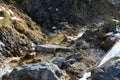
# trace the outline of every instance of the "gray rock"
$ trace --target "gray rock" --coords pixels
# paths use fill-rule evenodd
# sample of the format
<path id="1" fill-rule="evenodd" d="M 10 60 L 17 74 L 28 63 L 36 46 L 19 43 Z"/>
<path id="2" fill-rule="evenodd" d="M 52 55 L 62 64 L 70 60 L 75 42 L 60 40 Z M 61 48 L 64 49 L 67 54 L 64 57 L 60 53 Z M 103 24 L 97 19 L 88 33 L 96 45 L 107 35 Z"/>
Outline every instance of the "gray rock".
<path id="1" fill-rule="evenodd" d="M 60 70 L 55 64 L 49 63 L 38 63 L 34 64 L 31 64 L 24 66 L 19 67 L 13 70 L 10 74 L 8 79 L 11 80 L 65 80 L 63 75 L 62 74 Z"/>
<path id="2" fill-rule="evenodd" d="M 116 59 L 118 60 L 111 60 L 104 64 L 100 67 L 96 69 L 95 73 L 93 75 L 92 80 L 120 80 L 120 59 Z"/>
<path id="3" fill-rule="evenodd" d="M 38 52 L 49 52 L 47 53 L 54 52 L 61 52 L 68 51 L 68 52 L 73 50 L 70 48 L 64 47 L 57 45 L 52 45 L 48 44 L 46 45 L 36 45 L 35 47 L 35 51 Z"/>

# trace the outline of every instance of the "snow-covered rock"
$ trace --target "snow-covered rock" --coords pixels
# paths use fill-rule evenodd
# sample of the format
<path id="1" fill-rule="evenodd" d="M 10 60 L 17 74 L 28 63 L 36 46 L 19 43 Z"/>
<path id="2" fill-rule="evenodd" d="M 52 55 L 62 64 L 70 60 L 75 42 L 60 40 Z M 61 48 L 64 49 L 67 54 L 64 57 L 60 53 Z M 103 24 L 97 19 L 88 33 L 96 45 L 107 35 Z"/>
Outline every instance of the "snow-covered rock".
<path id="1" fill-rule="evenodd" d="M 110 59 L 114 57 L 120 57 L 120 39 L 119 41 L 115 43 L 115 44 L 109 52 L 108 50 L 108 52 L 105 56 L 101 61 L 98 66 L 99 67 L 105 63 Z"/>
<path id="2" fill-rule="evenodd" d="M 60 69 L 59 69 L 57 65 L 50 63 L 38 63 L 34 64 L 30 64 L 25 66 L 18 67 L 11 72 L 8 78 L 10 80 L 65 80 L 65 78 L 62 73 Z"/>

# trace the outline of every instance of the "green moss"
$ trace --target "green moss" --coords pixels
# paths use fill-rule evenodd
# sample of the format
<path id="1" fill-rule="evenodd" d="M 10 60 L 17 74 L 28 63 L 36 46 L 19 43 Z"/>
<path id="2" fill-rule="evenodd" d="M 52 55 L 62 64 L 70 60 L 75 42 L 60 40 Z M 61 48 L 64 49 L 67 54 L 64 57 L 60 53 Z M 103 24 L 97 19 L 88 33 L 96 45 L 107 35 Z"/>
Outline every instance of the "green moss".
<path id="1" fill-rule="evenodd" d="M 92 74 L 93 72 L 93 74 L 98 70 L 95 68 L 94 67 L 91 71 Z"/>
<path id="2" fill-rule="evenodd" d="M 10 23 L 10 18 L 9 14 L 5 11 L 0 11 L 0 16 L 5 18 L 2 20 L 0 20 L 0 26 L 7 26 L 7 27 L 11 26 Z"/>

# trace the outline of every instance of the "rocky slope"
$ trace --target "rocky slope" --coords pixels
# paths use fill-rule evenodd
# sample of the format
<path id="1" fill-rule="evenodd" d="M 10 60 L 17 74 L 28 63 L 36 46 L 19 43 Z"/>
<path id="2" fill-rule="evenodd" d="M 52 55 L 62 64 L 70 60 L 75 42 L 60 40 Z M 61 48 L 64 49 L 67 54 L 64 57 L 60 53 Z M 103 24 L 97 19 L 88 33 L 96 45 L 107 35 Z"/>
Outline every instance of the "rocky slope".
<path id="1" fill-rule="evenodd" d="M 46 30 L 51 31 L 53 25 L 54 26 L 59 27 L 59 23 L 63 22 L 67 22 L 70 24 L 78 25 L 76 24 L 85 25 L 86 23 L 87 22 L 93 21 L 97 18 L 96 17 L 102 18 L 100 17 L 105 18 L 109 18 L 106 16 L 115 15 L 113 14 L 115 11 L 114 6 L 107 0 L 81 0 L 83 1 L 75 0 L 77 1 L 73 0 L 30 0 L 32 1 L 24 0 L 25 1 L 17 0 L 12 0 L 8 1 L 10 0 L 4 0 L 9 3 L 7 4 L 12 4 L 16 6 L 17 8 L 21 9 L 31 17 L 32 19 L 33 20 L 39 24 L 44 28 L 42 29 L 48 29 Z"/>
<path id="2" fill-rule="evenodd" d="M 104 74 L 106 75 L 111 71 L 105 71 L 100 75 L 98 75 L 102 72 L 98 70 L 102 68 L 108 69 L 112 67 L 111 66 L 115 67 L 111 69 L 119 70 L 113 65 L 115 64 L 119 64 L 119 61 L 117 62 L 112 61 L 108 63 L 114 63 L 111 65 L 107 65 L 107 62 L 104 62 L 104 65 L 96 68 L 103 58 L 105 54 L 108 54 L 108 52 L 120 38 L 120 31 L 119 2 L 117 2 L 106 0 L 50 0 L 0 0 L 0 80 L 86 80 L 86 75 L 90 77 L 92 72 L 93 77 L 90 79 L 94 80 L 98 79 L 99 80 L 107 80 L 110 78 L 101 78 Z M 119 77 L 119 72 L 115 74 L 117 75 L 113 76 L 109 79 L 120 78 L 114 76 L 118 75 Z M 43 76 L 37 76 L 41 74 Z M 83 74 L 87 72 L 87 74 Z M 119 53 L 114 53 L 117 54 Z"/>

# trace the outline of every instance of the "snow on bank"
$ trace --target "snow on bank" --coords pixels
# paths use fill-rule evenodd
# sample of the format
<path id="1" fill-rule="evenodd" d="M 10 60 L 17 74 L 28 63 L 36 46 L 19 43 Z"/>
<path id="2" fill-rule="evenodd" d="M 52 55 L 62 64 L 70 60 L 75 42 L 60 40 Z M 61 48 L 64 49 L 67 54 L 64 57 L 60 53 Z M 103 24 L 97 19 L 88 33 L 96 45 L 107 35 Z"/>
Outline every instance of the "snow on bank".
<path id="1" fill-rule="evenodd" d="M 115 44 L 112 48 L 102 60 L 99 64 L 98 67 L 99 67 L 105 63 L 110 59 L 114 57 L 120 57 L 120 39 L 119 41 L 115 43 Z"/>
<path id="2" fill-rule="evenodd" d="M 90 76 L 91 78 L 91 72 L 87 72 L 89 73 L 85 73 L 82 78 L 78 79 L 81 80 L 87 80 Z"/>

